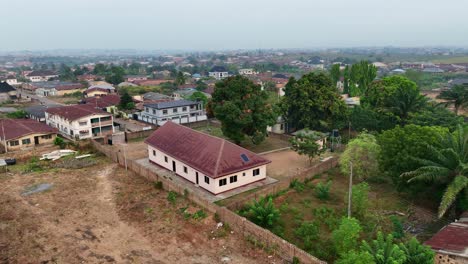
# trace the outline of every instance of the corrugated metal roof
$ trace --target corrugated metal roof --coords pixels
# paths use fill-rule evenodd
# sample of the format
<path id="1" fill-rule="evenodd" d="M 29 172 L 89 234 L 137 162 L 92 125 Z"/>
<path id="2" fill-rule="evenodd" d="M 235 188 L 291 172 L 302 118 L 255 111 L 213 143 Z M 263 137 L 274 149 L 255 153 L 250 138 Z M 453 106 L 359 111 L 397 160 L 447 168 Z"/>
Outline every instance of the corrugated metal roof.
<path id="1" fill-rule="evenodd" d="M 71 121 L 87 116 L 95 114 L 99 114 L 112 115 L 102 110 L 98 109 L 93 105 L 87 104 L 82 104 L 80 105 L 75 105 L 56 107 L 46 109 L 46 112 L 51 114 L 60 116 Z"/>
<path id="2" fill-rule="evenodd" d="M 190 166 L 196 170 L 212 178 L 216 178 L 242 171 L 251 168 L 257 167 L 272 162 L 250 151 L 221 138 L 211 136 L 178 124 L 168 121 L 144 141 L 150 145 Z M 244 154 L 248 160 L 247 162 L 240 156 Z"/>
<path id="3" fill-rule="evenodd" d="M 57 129 L 51 127 L 43 123 L 41 123 L 35 120 L 27 119 L 0 119 L 0 126 L 4 126 L 3 129 L 0 127 L 0 136 L 3 140 L 4 136 L 7 140 L 9 140 L 21 137 L 26 135 L 35 133 L 42 134 L 46 134 L 57 133 Z"/>
<path id="4" fill-rule="evenodd" d="M 187 106 L 199 104 L 198 102 L 187 100 L 175 100 L 173 101 L 169 101 L 152 104 L 144 104 L 144 106 L 150 107 L 152 108 L 161 109 L 177 107 Z"/>

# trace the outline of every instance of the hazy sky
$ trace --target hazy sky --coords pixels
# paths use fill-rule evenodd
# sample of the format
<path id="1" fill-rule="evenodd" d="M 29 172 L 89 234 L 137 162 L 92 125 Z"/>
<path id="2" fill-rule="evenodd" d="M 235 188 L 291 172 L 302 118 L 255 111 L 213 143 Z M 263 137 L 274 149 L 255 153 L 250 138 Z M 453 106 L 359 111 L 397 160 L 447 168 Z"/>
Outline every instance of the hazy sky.
<path id="1" fill-rule="evenodd" d="M 163 0 L 0 0 L 2 12 L 0 18 L 1 37 L 0 50 L 41 49 L 109 48 L 156 49 L 212 49 L 303 48 L 359 46 L 433 46 L 437 45 L 468 46 L 468 0 L 264 0 L 195 0 L 191 1 Z"/>

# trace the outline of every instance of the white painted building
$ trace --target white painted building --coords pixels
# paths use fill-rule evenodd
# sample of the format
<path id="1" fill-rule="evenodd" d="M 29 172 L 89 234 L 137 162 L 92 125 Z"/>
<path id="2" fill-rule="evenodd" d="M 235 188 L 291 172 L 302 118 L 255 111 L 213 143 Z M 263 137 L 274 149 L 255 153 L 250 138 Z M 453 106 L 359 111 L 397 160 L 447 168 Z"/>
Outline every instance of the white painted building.
<path id="1" fill-rule="evenodd" d="M 246 69 L 239 69 L 239 71 L 238 71 L 240 75 L 252 75 L 256 74 L 255 70 L 250 68 Z"/>
<path id="2" fill-rule="evenodd" d="M 200 121 L 207 120 L 206 112 L 205 111 L 202 102 L 197 101 L 183 100 L 175 100 L 173 101 L 169 101 L 157 103 L 148 104 L 144 104 L 144 110 L 138 114 L 138 120 L 161 126 L 165 124 L 168 121 L 170 121 L 181 124 L 190 123 Z"/>
<path id="3" fill-rule="evenodd" d="M 53 78 L 57 78 L 59 75 L 51 71 L 47 70 L 36 70 L 38 71 L 34 71 L 28 74 L 27 77 L 31 82 L 42 82 L 49 81 L 49 79 Z"/>
<path id="4" fill-rule="evenodd" d="M 229 74 L 226 68 L 222 66 L 214 66 L 209 72 L 209 77 L 216 78 L 214 79 L 219 80 L 229 77 Z"/>
<path id="5" fill-rule="evenodd" d="M 114 133 L 113 118 L 111 114 L 99 109 L 92 105 L 88 104 L 65 106 L 49 108 L 45 110 L 45 119 L 47 125 L 57 128 L 62 135 L 71 139 L 86 139 L 108 135 Z"/>
<path id="6" fill-rule="evenodd" d="M 266 166 L 270 161 L 248 150 L 238 146 L 226 140 L 208 135 L 181 125 L 176 124 L 172 122 L 168 122 L 154 132 L 151 136 L 147 138 L 149 161 L 168 170 L 201 187 L 213 194 L 217 194 L 221 193 L 262 180 L 266 179 Z"/>

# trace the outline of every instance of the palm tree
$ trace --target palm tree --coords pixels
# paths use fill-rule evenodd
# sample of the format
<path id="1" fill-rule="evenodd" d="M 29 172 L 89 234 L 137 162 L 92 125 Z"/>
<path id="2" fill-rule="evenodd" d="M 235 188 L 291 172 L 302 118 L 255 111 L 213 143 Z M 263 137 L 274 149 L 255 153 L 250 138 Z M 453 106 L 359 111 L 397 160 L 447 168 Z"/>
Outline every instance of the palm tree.
<path id="1" fill-rule="evenodd" d="M 458 112 L 460 108 L 468 107 L 468 86 L 466 85 L 455 85 L 449 90 L 442 91 L 437 97 L 438 99 L 442 99 L 447 100 L 447 101 L 446 105 L 451 104 L 453 104 L 455 109 L 455 114 L 459 115 L 458 114 Z"/>
<path id="2" fill-rule="evenodd" d="M 407 182 L 418 181 L 427 181 L 440 183 L 448 185 L 442 197 L 438 211 L 438 217 L 441 218 L 454 203 L 460 195 L 464 194 L 468 195 L 468 130 L 459 125 L 457 130 L 451 134 L 447 134 L 446 137 L 441 137 L 441 148 L 437 148 L 433 146 L 428 146 L 432 153 L 431 159 L 421 159 L 415 158 L 422 166 L 415 170 L 401 174 L 402 177 L 411 177 Z"/>
<path id="3" fill-rule="evenodd" d="M 423 108 L 427 104 L 427 99 L 425 96 L 421 95 L 418 89 L 404 89 L 403 87 L 399 87 L 392 96 L 387 99 L 387 105 L 386 109 L 391 112 L 400 117 L 403 121 L 406 120 L 411 112 L 416 112 Z"/>

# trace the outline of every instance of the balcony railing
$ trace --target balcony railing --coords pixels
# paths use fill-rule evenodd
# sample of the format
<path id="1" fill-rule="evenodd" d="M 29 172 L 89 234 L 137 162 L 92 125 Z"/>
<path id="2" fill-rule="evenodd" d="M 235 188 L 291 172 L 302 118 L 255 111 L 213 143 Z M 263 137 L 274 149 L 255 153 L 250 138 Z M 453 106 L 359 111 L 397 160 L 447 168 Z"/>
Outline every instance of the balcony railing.
<path id="1" fill-rule="evenodd" d="M 94 127 L 105 126 L 112 125 L 113 123 L 113 121 L 111 120 L 106 120 L 108 121 L 104 121 L 93 123 L 91 123 L 91 126 Z"/>

